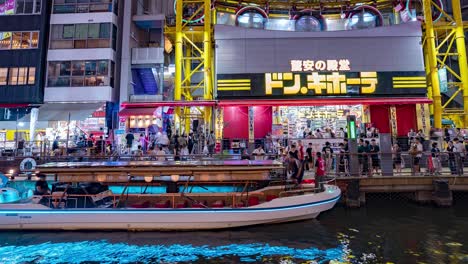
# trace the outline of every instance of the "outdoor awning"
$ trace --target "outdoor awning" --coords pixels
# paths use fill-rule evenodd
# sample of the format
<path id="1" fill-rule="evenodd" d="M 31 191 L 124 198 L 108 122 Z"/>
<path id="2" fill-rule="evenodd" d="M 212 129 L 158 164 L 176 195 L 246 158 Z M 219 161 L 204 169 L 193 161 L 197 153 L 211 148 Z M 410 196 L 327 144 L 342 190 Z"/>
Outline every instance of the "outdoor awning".
<path id="1" fill-rule="evenodd" d="M 427 98 L 409 97 L 407 98 L 338 98 L 322 99 L 324 98 L 316 99 L 297 99 L 283 100 L 279 99 L 273 100 L 249 99 L 227 100 L 219 101 L 218 104 L 220 106 L 314 106 L 337 105 L 390 105 L 413 104 L 429 104 L 433 101 Z"/>
<path id="2" fill-rule="evenodd" d="M 155 111 L 156 111 L 156 107 L 146 107 L 148 108 L 142 107 L 136 107 L 132 108 L 126 108 L 122 110 L 119 112 L 119 116 L 123 117 L 136 116 L 153 116 Z"/>
<path id="3" fill-rule="evenodd" d="M 196 100 L 194 101 L 163 101 L 159 102 L 141 103 L 130 103 L 128 102 L 122 103 L 121 107 L 126 109 L 131 108 L 139 108 L 137 107 L 146 108 L 154 108 L 164 106 L 174 107 L 197 106 L 214 106 L 216 105 L 216 101 L 206 101 Z"/>
<path id="4" fill-rule="evenodd" d="M 38 121 L 67 121 L 70 116 L 70 120 L 78 121 L 83 120 L 89 117 L 97 110 L 105 104 L 102 102 L 100 103 L 47 103 L 43 105 L 39 108 L 39 112 Z M 30 121 L 30 115 L 28 114 L 20 120 L 23 121 Z"/>

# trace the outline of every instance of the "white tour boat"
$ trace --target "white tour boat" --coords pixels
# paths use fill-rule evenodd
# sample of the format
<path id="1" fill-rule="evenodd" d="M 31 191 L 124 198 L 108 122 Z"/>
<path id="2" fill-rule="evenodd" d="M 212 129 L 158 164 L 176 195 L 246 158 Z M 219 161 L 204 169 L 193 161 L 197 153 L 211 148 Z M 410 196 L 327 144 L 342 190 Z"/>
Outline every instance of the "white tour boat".
<path id="1" fill-rule="evenodd" d="M 318 193 L 313 184 L 303 184 L 299 187 L 275 181 L 271 178 L 271 171 L 282 169 L 282 163 L 266 161 L 198 161 L 164 162 L 153 161 L 52 163 L 38 166 L 36 173 L 45 176 L 54 183 L 49 194 L 35 195 L 26 199 L 12 199 L 11 204 L 6 197 L 0 205 L 0 229 L 7 230 L 188 230 L 217 229 L 288 222 L 316 218 L 321 212 L 331 209 L 340 198 L 341 192 L 337 186 L 325 185 L 325 190 Z M 12 188 L 2 188 L 0 195 L 7 197 L 19 197 Z M 114 194 L 107 186 L 120 186 L 121 194 Z M 164 193 L 147 192 L 148 188 L 164 188 Z M 216 191 L 216 186 L 232 186 L 229 191 Z M 132 193 L 128 190 L 137 187 L 141 189 L 141 193 Z M 206 189 L 206 192 L 193 192 L 196 187 Z"/>

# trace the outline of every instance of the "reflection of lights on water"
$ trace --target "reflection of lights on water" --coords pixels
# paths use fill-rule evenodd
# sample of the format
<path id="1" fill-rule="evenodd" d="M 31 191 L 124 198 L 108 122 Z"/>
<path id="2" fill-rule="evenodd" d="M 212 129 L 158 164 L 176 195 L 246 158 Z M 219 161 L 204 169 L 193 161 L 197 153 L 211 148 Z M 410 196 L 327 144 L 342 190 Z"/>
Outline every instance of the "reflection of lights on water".
<path id="1" fill-rule="evenodd" d="M 180 245 L 148 245 L 144 246 L 130 245 L 122 243 L 112 244 L 105 241 L 83 241 L 85 242 L 63 243 L 45 243 L 36 245 L 22 246 L 8 246 L 0 247 L 0 263 L 23 263 L 27 262 L 42 263 L 79 263 L 88 262 L 111 263 L 154 262 L 154 263 L 169 262 L 191 262 L 203 259 L 213 259 L 232 256 L 239 257 L 242 262 L 255 262 L 262 261 L 266 258 L 289 256 L 281 259 L 281 263 L 299 263 L 293 260 L 319 261 L 320 263 L 333 260 L 342 261 L 343 249 L 339 247 L 323 250 L 312 248 L 300 249 L 283 246 L 271 246 L 267 244 L 234 244 L 216 247 L 204 246 Z M 65 253 L 63 248 L 67 248 Z M 293 262 L 286 261 L 291 259 Z"/>

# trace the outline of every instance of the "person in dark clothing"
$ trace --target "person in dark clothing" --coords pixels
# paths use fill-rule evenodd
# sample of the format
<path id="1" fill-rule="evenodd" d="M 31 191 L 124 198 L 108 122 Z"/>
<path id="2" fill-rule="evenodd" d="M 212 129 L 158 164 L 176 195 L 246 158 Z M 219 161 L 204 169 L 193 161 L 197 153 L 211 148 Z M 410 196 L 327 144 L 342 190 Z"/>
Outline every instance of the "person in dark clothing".
<path id="1" fill-rule="evenodd" d="M 59 136 L 57 136 L 53 142 L 52 147 L 52 151 L 54 151 L 59 148 Z"/>
<path id="2" fill-rule="evenodd" d="M 100 136 L 99 140 L 96 141 L 96 153 L 99 154 L 105 153 L 105 143 L 103 139 L 103 136 Z"/>
<path id="3" fill-rule="evenodd" d="M 376 144 L 376 140 L 372 138 L 370 147 L 369 150 L 370 154 L 371 152 L 372 169 L 375 170 L 376 175 L 378 172 L 379 174 L 380 162 L 379 155 L 380 149 L 378 145 Z"/>
<path id="4" fill-rule="evenodd" d="M 128 133 L 125 138 L 126 139 L 126 143 L 128 151 L 129 154 L 132 147 L 133 143 L 133 142 L 135 138 L 133 134 L 132 133 Z"/>
<path id="5" fill-rule="evenodd" d="M 310 143 L 309 142 L 308 147 L 306 150 L 307 157 L 306 160 L 307 164 L 306 162 L 307 168 L 308 170 L 312 170 L 313 168 L 313 160 L 312 149 L 313 151 L 312 147 L 312 143 Z"/>
<path id="6" fill-rule="evenodd" d="M 188 146 L 189 154 L 192 154 L 192 152 L 194 145 L 194 137 L 193 139 L 194 135 L 193 132 L 190 132 L 188 138 Z"/>
<path id="7" fill-rule="evenodd" d="M 46 176 L 42 174 L 39 174 L 38 176 L 39 180 L 35 182 L 35 188 L 34 195 L 46 195 L 50 193 L 50 190 L 46 181 Z"/>

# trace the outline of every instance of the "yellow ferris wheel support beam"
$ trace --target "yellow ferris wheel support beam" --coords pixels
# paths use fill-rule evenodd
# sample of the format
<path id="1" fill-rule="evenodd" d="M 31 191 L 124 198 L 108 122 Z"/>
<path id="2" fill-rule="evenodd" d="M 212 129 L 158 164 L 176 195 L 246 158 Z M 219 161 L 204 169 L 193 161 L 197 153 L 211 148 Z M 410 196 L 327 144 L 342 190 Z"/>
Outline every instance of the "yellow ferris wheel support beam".
<path id="1" fill-rule="evenodd" d="M 426 71 L 428 75 L 431 89 L 427 93 L 433 97 L 433 103 L 434 127 L 438 128 L 442 128 L 442 117 L 445 109 L 448 105 L 459 93 L 463 93 L 463 116 L 464 126 L 468 128 L 468 67 L 464 31 L 466 27 L 462 19 L 460 0 L 452 0 L 452 15 L 448 14 L 431 0 L 423 0 L 424 15 L 425 19 L 424 24 L 425 31 L 424 46 L 426 62 Z M 457 80 L 449 85 L 458 88 L 443 106 L 442 104 L 439 77 L 439 69 L 443 67 Z M 448 56 L 458 56 L 458 69 L 453 68 L 447 62 Z M 432 17 L 432 7 L 442 13 L 442 19 L 438 22 L 433 22 Z"/>
<path id="2" fill-rule="evenodd" d="M 213 100 L 214 89 L 213 80 L 213 36 L 211 8 L 211 0 L 176 0 L 176 15 L 175 38 L 175 64 L 174 97 L 174 101 L 192 101 L 198 99 L 209 100 Z M 183 110 L 177 106 L 176 113 L 180 122 L 179 129 L 183 126 L 186 133 L 190 131 L 190 108 L 186 106 Z M 205 107 L 203 114 L 205 121 L 205 126 L 207 129 L 211 128 L 211 108 Z M 195 75 L 202 75 L 201 81 L 193 82 Z M 184 17 L 184 10 L 192 10 L 188 17 Z M 195 17 L 203 16 L 203 20 L 194 21 Z"/>

